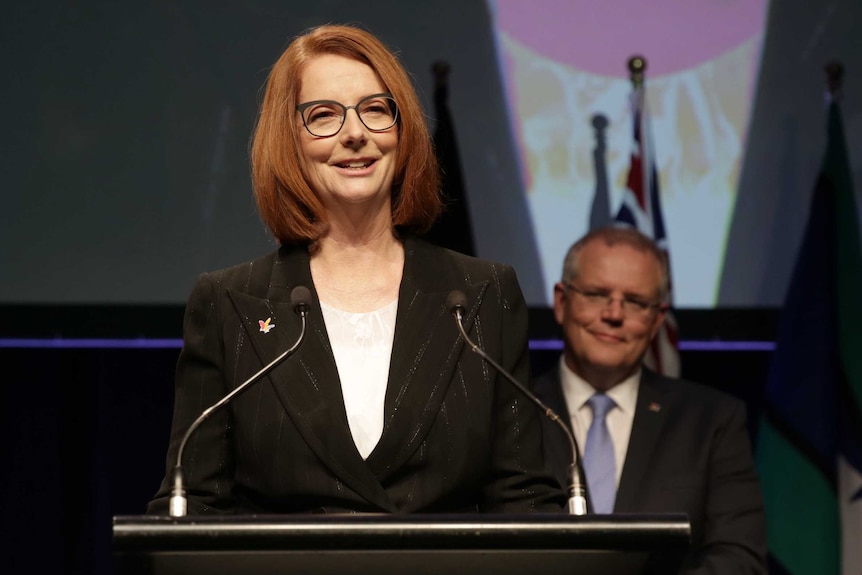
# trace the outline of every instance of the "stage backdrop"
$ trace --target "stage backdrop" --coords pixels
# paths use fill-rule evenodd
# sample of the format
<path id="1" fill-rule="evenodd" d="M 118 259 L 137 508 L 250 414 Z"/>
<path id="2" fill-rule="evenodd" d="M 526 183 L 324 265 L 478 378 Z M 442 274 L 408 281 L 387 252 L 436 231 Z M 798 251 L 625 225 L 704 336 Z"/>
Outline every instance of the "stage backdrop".
<path id="1" fill-rule="evenodd" d="M 53 1 L 5 6 L 0 23 L 0 59 L 8 87 L 0 93 L 3 134 L 0 220 L 0 304 L 183 304 L 198 273 L 246 260 L 276 247 L 256 215 L 248 177 L 248 143 L 267 70 L 290 40 L 307 27 L 327 22 L 360 23 L 396 49 L 413 75 L 427 110 L 432 114 L 432 63 L 443 59 L 451 64 L 450 106 L 458 142 L 478 255 L 515 264 L 529 304 L 547 306 L 565 248 L 587 229 L 595 187 L 593 116 L 606 117 L 607 211 L 615 212 L 623 191 L 631 143 L 627 58 L 637 52 L 648 58 L 647 92 L 678 307 L 690 308 L 777 306 L 781 303 L 802 232 L 814 179 L 824 145 L 823 63 L 837 57 L 846 65 L 844 116 L 856 181 L 862 181 L 862 56 L 852 24 L 862 20 L 862 3 L 855 1 L 680 1 L 465 0 L 424 3 L 383 0 L 371 4 L 330 0 L 311 3 L 265 0 L 241 4 L 211 1 L 122 3 L 100 0 L 72 3 Z"/>

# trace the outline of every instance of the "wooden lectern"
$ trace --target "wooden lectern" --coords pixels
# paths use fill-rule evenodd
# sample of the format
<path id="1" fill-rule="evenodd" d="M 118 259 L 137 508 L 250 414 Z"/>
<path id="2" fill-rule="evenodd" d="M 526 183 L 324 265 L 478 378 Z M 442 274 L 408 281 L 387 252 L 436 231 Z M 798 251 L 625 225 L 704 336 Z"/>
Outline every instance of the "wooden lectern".
<path id="1" fill-rule="evenodd" d="M 204 516 L 175 518 L 159 516 L 116 516 L 113 523 L 113 550 L 117 575 L 170 575 L 202 573 L 209 575 L 339 574 L 475 575 L 479 574 L 510 575 L 676 574 L 689 547 L 690 525 L 686 515 L 491 515 L 402 515 Z"/>

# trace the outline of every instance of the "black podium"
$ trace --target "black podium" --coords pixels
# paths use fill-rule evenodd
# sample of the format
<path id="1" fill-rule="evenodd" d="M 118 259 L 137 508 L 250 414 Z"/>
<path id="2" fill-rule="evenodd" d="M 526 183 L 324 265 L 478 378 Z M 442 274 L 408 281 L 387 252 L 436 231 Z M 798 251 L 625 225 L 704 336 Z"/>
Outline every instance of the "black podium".
<path id="1" fill-rule="evenodd" d="M 573 574 L 672 574 L 678 571 L 689 545 L 690 526 L 686 515 L 620 515 L 575 517 L 566 515 L 400 515 L 286 516 L 262 515 L 258 516 L 194 517 L 116 516 L 113 523 L 113 550 L 117 575 L 167 575 L 201 573 L 209 575 L 360 574 L 456 575 Z"/>

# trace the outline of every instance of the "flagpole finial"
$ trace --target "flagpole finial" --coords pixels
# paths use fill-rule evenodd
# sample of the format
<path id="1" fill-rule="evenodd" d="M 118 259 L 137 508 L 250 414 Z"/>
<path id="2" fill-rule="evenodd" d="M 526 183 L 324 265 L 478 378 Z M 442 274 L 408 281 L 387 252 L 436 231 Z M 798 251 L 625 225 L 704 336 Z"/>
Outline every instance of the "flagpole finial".
<path id="1" fill-rule="evenodd" d="M 603 150 L 605 149 L 606 141 L 606 130 L 609 124 L 608 118 L 602 114 L 594 114 L 591 118 L 591 124 L 594 129 L 595 138 L 598 149 Z"/>
<path id="2" fill-rule="evenodd" d="M 606 115 L 600 114 L 594 114 L 591 118 L 591 124 L 597 132 L 602 132 L 606 129 L 609 124 L 609 121 Z"/>
<path id="3" fill-rule="evenodd" d="M 827 63 L 824 67 L 826 78 L 827 90 L 830 97 L 834 100 L 840 100 L 842 93 L 842 85 L 844 72 L 843 65 L 840 61 L 834 60 Z"/>
<path id="4" fill-rule="evenodd" d="M 450 67 L 449 63 L 445 61 L 435 61 L 432 66 L 432 72 L 434 77 L 435 87 L 447 86 L 449 77 Z"/>
<path id="5" fill-rule="evenodd" d="M 632 83 L 636 88 L 641 86 L 643 84 L 645 77 L 645 73 L 647 66 L 647 60 L 641 55 L 634 55 L 628 59 L 627 65 L 630 75 L 630 79 Z"/>

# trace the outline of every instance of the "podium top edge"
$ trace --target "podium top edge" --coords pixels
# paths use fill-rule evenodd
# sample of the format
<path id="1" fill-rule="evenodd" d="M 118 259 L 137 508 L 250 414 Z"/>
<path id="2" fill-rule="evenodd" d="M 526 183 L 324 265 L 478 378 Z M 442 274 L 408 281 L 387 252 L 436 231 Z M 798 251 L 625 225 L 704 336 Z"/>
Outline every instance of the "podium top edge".
<path id="1" fill-rule="evenodd" d="M 182 517 L 172 517 L 165 515 L 113 515 L 114 524 L 137 522 L 156 523 L 178 523 L 201 522 L 230 523 L 329 523 L 334 522 L 357 523 L 388 523 L 481 524 L 544 523 L 551 524 L 612 522 L 616 523 L 639 524 L 657 523 L 661 524 L 688 523 L 688 516 L 684 513 L 631 513 L 572 515 L 561 513 L 508 514 L 496 513 L 420 514 L 363 513 L 345 513 L 341 514 L 290 514 L 190 515 Z"/>
<path id="2" fill-rule="evenodd" d="M 568 549 L 576 547 L 598 549 L 642 549 L 656 546 L 687 547 L 690 540 L 690 524 L 686 515 L 607 515 L 577 516 L 546 514 L 522 515 L 350 515 L 301 515 L 194 516 L 178 518 L 163 516 L 115 516 L 113 524 L 114 549 L 157 548 L 161 549 L 252 548 L 266 549 L 302 547 L 389 548 L 402 548 L 408 540 L 423 548 L 452 549 L 469 547 L 474 548 Z"/>
<path id="3" fill-rule="evenodd" d="M 575 516 L 563 514 L 443 514 L 332 514 L 282 515 L 269 514 L 251 515 L 204 515 L 177 517 L 158 515 L 129 515 L 113 517 L 114 532 L 130 528 L 208 528 L 243 529 L 247 527 L 274 529 L 307 529 L 328 528 L 361 529 L 370 526 L 383 530 L 402 530 L 406 529 L 429 530 L 451 529 L 455 528 L 493 530 L 530 529 L 537 530 L 583 529 L 672 530 L 691 530 L 687 514 L 624 514 Z"/>

